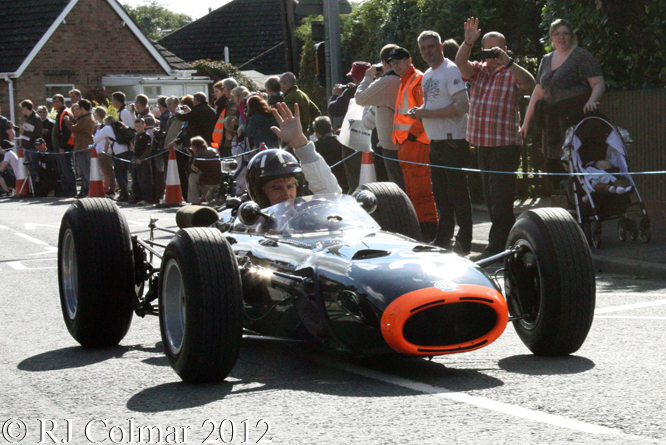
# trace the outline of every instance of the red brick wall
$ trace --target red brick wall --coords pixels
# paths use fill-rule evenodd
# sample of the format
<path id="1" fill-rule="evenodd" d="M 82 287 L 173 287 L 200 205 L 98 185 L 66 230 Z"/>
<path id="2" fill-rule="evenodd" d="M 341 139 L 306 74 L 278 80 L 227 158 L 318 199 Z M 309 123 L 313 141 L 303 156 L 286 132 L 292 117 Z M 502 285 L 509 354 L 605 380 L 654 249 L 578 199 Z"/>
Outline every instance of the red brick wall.
<path id="1" fill-rule="evenodd" d="M 128 27 L 123 25 L 122 19 L 105 0 L 80 0 L 50 38 L 19 79 L 14 79 L 16 108 L 18 114 L 20 100 L 29 99 L 37 105 L 45 103 L 45 84 L 72 84 L 84 94 L 92 89 L 101 87 L 101 76 L 116 74 L 131 74 L 164 75 L 165 71 Z M 8 116 L 7 87 L 5 83 L 5 91 L 0 93 L 0 104 L 3 108 L 3 115 Z"/>

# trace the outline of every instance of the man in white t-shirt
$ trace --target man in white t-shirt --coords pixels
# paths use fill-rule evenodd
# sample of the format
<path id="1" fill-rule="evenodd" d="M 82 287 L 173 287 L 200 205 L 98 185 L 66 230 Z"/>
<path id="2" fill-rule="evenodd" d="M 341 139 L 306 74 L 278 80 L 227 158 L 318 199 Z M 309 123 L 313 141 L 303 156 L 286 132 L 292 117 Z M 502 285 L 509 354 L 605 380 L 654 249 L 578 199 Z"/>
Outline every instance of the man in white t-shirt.
<path id="1" fill-rule="evenodd" d="M 452 248 L 459 254 L 467 254 L 471 251 L 472 233 L 472 222 L 471 203 L 467 181 L 466 173 L 458 169 L 467 167 L 470 159 L 469 145 L 466 140 L 467 116 L 469 105 L 466 86 L 456 65 L 444 57 L 440 35 L 433 31 L 425 31 L 417 38 L 421 54 L 430 67 L 425 73 L 422 82 L 425 103 L 420 107 L 410 110 L 414 116 L 422 120 L 427 135 L 430 140 L 430 157 L 432 186 L 439 219 L 436 237 L 432 244 L 447 248 Z M 456 222 L 459 227 L 455 243 L 451 244 Z"/>
<path id="2" fill-rule="evenodd" d="M 8 187 L 13 187 L 15 183 L 15 175 L 19 168 L 18 158 L 15 152 L 13 151 L 14 145 L 6 140 L 2 140 L 2 151 L 0 152 L 0 156 L 2 156 L 0 163 L 0 197 L 8 197 L 12 195 Z M 8 171 L 8 167 L 11 167 L 12 172 Z"/>

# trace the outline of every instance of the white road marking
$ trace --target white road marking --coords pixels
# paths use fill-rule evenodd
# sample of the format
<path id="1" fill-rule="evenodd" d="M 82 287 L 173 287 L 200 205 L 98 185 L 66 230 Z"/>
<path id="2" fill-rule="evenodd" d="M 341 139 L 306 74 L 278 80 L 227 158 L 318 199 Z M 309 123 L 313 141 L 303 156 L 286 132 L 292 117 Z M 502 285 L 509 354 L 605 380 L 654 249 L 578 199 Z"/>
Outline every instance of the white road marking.
<path id="1" fill-rule="evenodd" d="M 6 265 L 15 270 L 25 271 L 26 270 L 35 270 L 52 269 L 56 269 L 58 266 L 36 267 L 29 267 L 23 263 L 29 263 L 37 261 L 43 261 L 41 262 L 52 260 L 57 260 L 57 258 L 49 258 L 47 259 L 37 259 L 31 260 L 13 261 L 5 263 Z"/>
<path id="2" fill-rule="evenodd" d="M 53 246 L 47 246 L 43 248 L 46 249 L 42 252 L 28 254 L 28 256 L 34 256 L 47 254 L 52 253 L 56 253 L 58 250 L 58 248 Z"/>
<path id="3" fill-rule="evenodd" d="M 24 223 L 24 226 L 26 230 L 36 230 L 37 226 L 43 227 L 54 228 L 58 229 L 59 227 L 60 226 L 44 224 L 36 223 Z"/>
<path id="4" fill-rule="evenodd" d="M 452 391 L 445 388 L 430 385 L 347 364 L 336 363 L 331 361 L 324 361 L 326 365 L 345 371 L 362 376 L 427 394 L 433 395 L 457 402 L 464 403 L 485 409 L 546 424 L 591 434 L 620 435 L 625 437 L 630 436 L 620 430 L 596 425 L 557 415 L 545 413 L 485 398 Z"/>
<path id="5" fill-rule="evenodd" d="M 626 319 L 647 320 L 666 320 L 666 317 L 662 317 L 642 316 L 614 316 L 606 315 L 596 316 L 595 314 L 595 319 Z"/>
<path id="6" fill-rule="evenodd" d="M 16 235 L 36 244 L 41 245 L 45 245 L 47 246 L 50 245 L 46 242 L 32 237 L 26 234 L 25 234 L 19 232 L 15 232 L 15 236 Z"/>
<path id="7" fill-rule="evenodd" d="M 603 308 L 595 309 L 595 315 L 599 314 L 603 314 L 611 312 L 616 312 L 634 309 L 641 308 L 657 306 L 666 305 L 666 299 L 658 300 L 639 303 L 623 305 Z M 643 294 L 640 295 L 644 296 Z M 658 294 L 663 295 L 664 294 Z"/>
<path id="8" fill-rule="evenodd" d="M 6 226 L 2 225 L 0 225 L 0 230 L 10 230 L 10 228 Z"/>

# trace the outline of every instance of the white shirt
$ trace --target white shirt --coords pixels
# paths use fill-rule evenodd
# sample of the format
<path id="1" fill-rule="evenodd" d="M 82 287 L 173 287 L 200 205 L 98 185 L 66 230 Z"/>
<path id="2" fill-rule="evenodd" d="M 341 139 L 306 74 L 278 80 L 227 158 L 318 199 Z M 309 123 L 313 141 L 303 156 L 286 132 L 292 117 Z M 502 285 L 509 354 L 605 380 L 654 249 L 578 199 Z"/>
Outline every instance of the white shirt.
<path id="1" fill-rule="evenodd" d="M 17 176 L 19 167 L 18 158 L 16 154 L 13 150 L 9 150 L 5 152 L 4 153 L 4 157 L 3 162 L 8 162 L 12 169 L 14 173 L 15 176 L 16 174 Z"/>
<path id="2" fill-rule="evenodd" d="M 98 130 L 95 134 L 93 142 L 96 144 L 96 148 L 99 154 L 104 149 L 107 138 L 115 139 L 115 135 L 113 129 L 111 125 L 105 125 L 102 129 Z M 126 145 L 120 144 L 116 142 L 110 141 L 112 150 L 111 149 L 111 154 L 118 154 L 129 151 L 129 147 Z M 101 144 L 102 150 L 100 151 L 100 146 Z"/>
<path id="3" fill-rule="evenodd" d="M 445 58 L 442 64 L 435 69 L 429 68 L 424 74 L 422 85 L 424 96 L 424 108 L 428 110 L 435 110 L 447 107 L 453 103 L 452 95 L 466 89 L 466 85 L 457 66 L 451 61 Z M 459 139 L 465 139 L 467 126 L 467 113 L 447 118 L 423 118 L 422 121 L 429 140 Z"/>

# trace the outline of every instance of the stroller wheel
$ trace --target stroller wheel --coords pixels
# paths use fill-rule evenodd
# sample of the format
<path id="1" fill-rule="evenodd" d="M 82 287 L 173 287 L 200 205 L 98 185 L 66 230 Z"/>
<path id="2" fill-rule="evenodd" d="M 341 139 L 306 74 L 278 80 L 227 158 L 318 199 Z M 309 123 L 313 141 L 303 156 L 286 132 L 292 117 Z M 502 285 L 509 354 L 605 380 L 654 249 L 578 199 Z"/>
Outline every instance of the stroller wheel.
<path id="1" fill-rule="evenodd" d="M 640 226 L 638 232 L 638 239 L 643 243 L 647 243 L 651 240 L 651 236 L 650 223 L 649 218 L 645 217 L 640 221 Z"/>
<path id="2" fill-rule="evenodd" d="M 629 229 L 631 220 L 627 218 L 621 218 L 618 222 L 618 237 L 621 242 L 625 242 L 628 238 L 629 234 Z"/>
<path id="3" fill-rule="evenodd" d="M 600 249 L 602 245 L 602 227 L 600 222 L 596 221 L 594 227 L 594 231 L 592 235 L 592 246 L 596 249 Z"/>
<path id="4" fill-rule="evenodd" d="M 627 229 L 630 241 L 636 241 L 638 237 L 638 226 L 636 221 L 634 220 L 628 220 L 627 225 Z"/>

